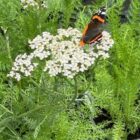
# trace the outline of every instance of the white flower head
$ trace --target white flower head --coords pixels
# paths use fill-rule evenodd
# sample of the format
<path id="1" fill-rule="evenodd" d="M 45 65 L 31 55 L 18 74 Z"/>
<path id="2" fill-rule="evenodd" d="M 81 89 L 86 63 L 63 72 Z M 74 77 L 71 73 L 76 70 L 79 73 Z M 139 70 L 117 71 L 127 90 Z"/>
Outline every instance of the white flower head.
<path id="1" fill-rule="evenodd" d="M 24 9 L 25 9 L 31 6 L 34 7 L 40 8 L 39 7 L 38 3 L 34 0 L 21 0 L 21 4 L 22 4 Z"/>
<path id="2" fill-rule="evenodd" d="M 10 77 L 15 78 L 18 82 L 21 78 L 21 75 L 27 76 L 31 75 L 31 73 L 37 65 L 36 63 L 32 63 L 32 61 L 33 57 L 24 53 L 22 56 L 21 54 L 17 56 L 14 63 L 13 62 L 13 66 L 10 72 L 7 76 Z"/>
<path id="3" fill-rule="evenodd" d="M 41 61 L 45 60 L 46 62 L 46 66 L 44 67 L 44 71 L 49 73 L 50 76 L 56 76 L 60 74 L 69 78 L 73 78 L 76 75 L 81 72 L 83 72 L 89 69 L 89 67 L 93 65 L 96 59 L 101 58 L 105 59 L 109 57 L 109 52 L 108 54 L 109 49 L 113 46 L 114 42 L 111 37 L 111 36 L 108 32 L 104 31 L 102 33 L 102 37 L 100 41 L 96 45 L 96 46 L 89 47 L 88 51 L 82 48 L 81 48 L 79 43 L 80 41 L 81 36 L 82 36 L 80 31 L 74 28 L 69 27 L 68 29 L 58 29 L 57 31 L 58 35 L 52 35 L 48 32 L 43 32 L 42 35 L 37 35 L 33 40 L 29 40 L 29 46 L 33 52 L 28 55 L 26 53 L 21 55 L 21 54 L 17 56 L 14 63 L 11 72 L 7 76 L 12 77 L 18 80 L 20 80 L 22 75 L 26 76 L 30 76 L 32 72 L 37 67 L 38 63 L 33 63 L 33 59 L 37 59 Z"/>

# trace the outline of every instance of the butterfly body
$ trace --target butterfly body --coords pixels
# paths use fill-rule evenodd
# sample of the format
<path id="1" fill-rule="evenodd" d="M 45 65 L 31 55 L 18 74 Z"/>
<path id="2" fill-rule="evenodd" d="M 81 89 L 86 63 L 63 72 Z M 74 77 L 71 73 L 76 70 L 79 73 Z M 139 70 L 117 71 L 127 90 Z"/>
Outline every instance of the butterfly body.
<path id="1" fill-rule="evenodd" d="M 83 34 L 80 42 L 80 46 L 85 46 L 85 44 L 93 44 L 101 39 L 102 35 L 103 26 L 105 25 L 105 20 L 106 16 L 105 9 L 101 9 L 98 13 L 95 13 L 92 17 L 90 22 L 85 28 L 83 32 Z"/>

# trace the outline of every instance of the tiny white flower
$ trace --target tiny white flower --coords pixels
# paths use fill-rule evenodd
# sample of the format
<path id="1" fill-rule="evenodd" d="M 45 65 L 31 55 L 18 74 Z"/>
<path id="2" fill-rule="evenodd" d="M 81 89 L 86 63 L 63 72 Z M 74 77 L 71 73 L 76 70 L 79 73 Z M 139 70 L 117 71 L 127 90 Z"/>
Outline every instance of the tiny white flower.
<path id="1" fill-rule="evenodd" d="M 22 76 L 18 73 L 15 74 L 15 79 L 18 81 L 20 81 L 21 77 Z"/>
<path id="2" fill-rule="evenodd" d="M 30 72 L 26 70 L 25 73 L 24 71 L 25 76 L 30 76 L 32 74 Z"/>
<path id="3" fill-rule="evenodd" d="M 15 74 L 14 71 L 10 71 L 10 73 L 6 76 L 9 77 L 14 77 Z"/>

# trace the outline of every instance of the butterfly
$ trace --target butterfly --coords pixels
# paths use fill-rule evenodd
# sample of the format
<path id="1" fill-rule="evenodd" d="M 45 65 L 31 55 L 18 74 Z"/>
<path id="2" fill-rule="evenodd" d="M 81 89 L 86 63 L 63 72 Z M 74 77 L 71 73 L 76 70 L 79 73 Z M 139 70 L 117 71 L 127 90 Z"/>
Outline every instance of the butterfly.
<path id="1" fill-rule="evenodd" d="M 90 44 L 90 45 L 94 44 L 100 40 L 101 40 L 103 28 L 104 24 L 105 26 L 106 20 L 105 22 L 106 18 L 106 8 L 102 7 L 104 8 L 102 8 L 96 13 L 92 16 L 90 23 L 88 23 L 88 24 L 85 28 L 83 32 L 82 37 L 80 41 L 80 46 L 82 47 L 86 45 L 86 44 Z"/>

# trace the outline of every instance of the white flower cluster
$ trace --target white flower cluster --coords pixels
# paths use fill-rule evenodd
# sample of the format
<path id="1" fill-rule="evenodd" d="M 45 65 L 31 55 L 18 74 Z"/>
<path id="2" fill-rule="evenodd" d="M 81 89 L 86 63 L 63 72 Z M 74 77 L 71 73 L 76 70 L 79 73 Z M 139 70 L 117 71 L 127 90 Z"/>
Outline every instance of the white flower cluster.
<path id="1" fill-rule="evenodd" d="M 98 55 L 103 57 L 104 59 L 109 57 L 109 56 L 108 52 L 111 47 L 112 47 L 114 43 L 113 39 L 111 39 L 111 36 L 108 32 L 104 31 L 102 33 L 102 38 L 100 42 L 100 44 L 99 42 L 96 46 L 98 50 L 98 54 L 97 52 Z"/>
<path id="2" fill-rule="evenodd" d="M 46 62 L 46 66 L 44 70 L 44 71 L 48 71 L 51 76 L 54 76 L 60 73 L 69 78 L 73 78 L 78 72 L 82 72 L 88 69 L 88 67 L 92 65 L 94 62 L 94 57 L 90 57 L 87 53 L 85 53 L 83 49 L 79 48 L 79 46 L 70 41 L 65 41 L 58 43 L 59 46 L 56 52 L 53 56 L 53 59 Z"/>
<path id="3" fill-rule="evenodd" d="M 34 0 L 21 0 L 21 4 L 22 4 L 24 9 L 28 8 L 29 7 L 34 7 L 39 8 L 39 3 L 38 3 Z M 43 1 L 41 5 L 41 7 L 46 8 L 47 8 L 47 6 L 46 2 Z"/>
<path id="4" fill-rule="evenodd" d="M 46 1 L 43 1 L 41 5 L 41 7 L 46 8 L 47 10 L 48 6 Z"/>
<path id="5" fill-rule="evenodd" d="M 38 64 L 36 63 L 32 63 L 33 55 L 31 54 L 32 55 L 28 55 L 25 53 L 22 55 L 18 55 L 16 58 L 11 71 L 10 72 L 7 76 L 9 77 L 13 77 L 14 78 L 18 81 L 21 79 L 21 75 L 28 76 L 32 75 L 31 74 L 31 73 Z"/>
<path id="6" fill-rule="evenodd" d="M 79 45 L 80 40 L 81 36 L 82 36 L 80 31 L 76 29 L 70 28 L 66 29 L 58 29 L 58 34 L 54 36 L 47 32 L 43 32 L 41 36 L 39 35 L 31 41 L 29 39 L 29 46 L 33 51 L 31 54 L 27 55 L 26 54 L 17 56 L 17 57 L 14 63 L 12 70 L 8 76 L 16 78 L 17 80 L 21 80 L 19 79 L 21 73 L 27 76 L 31 75 L 31 73 L 37 65 L 37 64 L 32 63 L 32 59 L 35 58 L 39 58 L 39 60 L 44 60 L 46 61 L 46 65 L 44 69 L 44 71 L 48 72 L 51 76 L 55 76 L 59 74 L 63 75 L 69 78 L 73 78 L 75 75 L 88 69 L 94 62 L 98 57 L 108 58 L 109 56 L 108 52 L 114 43 L 109 33 L 105 31 L 102 34 L 102 38 L 99 43 L 95 46 L 89 48 L 87 52 L 82 48 Z"/>
<path id="7" fill-rule="evenodd" d="M 25 9 L 30 6 L 35 7 L 39 8 L 37 7 L 39 7 L 38 3 L 34 0 L 21 0 L 21 4 L 22 4 L 24 9 Z"/>

